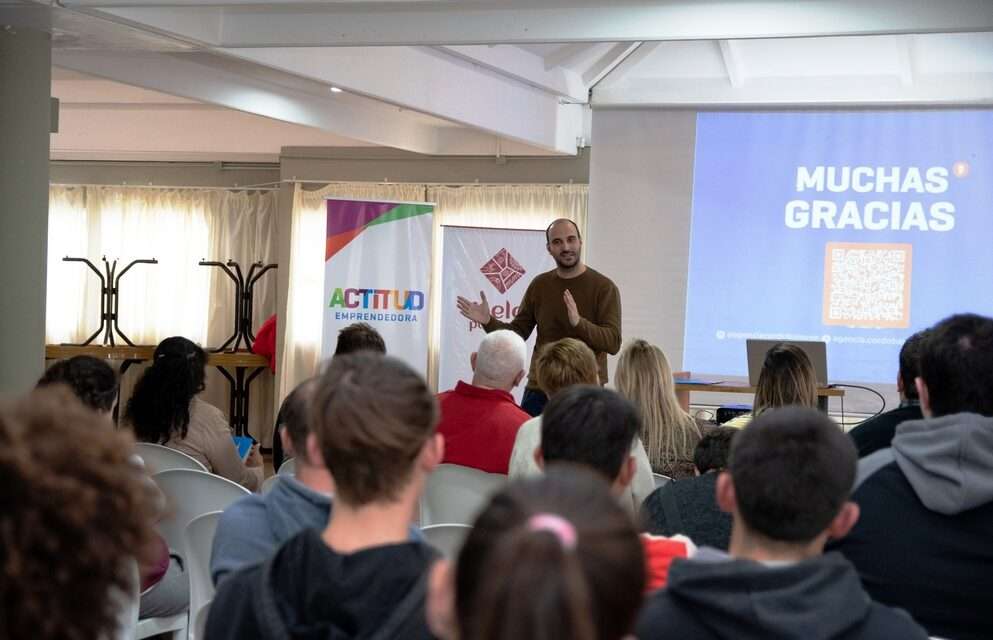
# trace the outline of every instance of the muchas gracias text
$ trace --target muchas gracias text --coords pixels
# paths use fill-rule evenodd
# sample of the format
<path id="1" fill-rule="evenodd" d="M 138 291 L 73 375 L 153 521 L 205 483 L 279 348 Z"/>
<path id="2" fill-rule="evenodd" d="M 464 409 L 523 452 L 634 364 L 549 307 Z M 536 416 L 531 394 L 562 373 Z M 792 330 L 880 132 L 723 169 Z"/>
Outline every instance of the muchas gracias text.
<path id="1" fill-rule="evenodd" d="M 878 231 L 928 231 L 945 232 L 954 229 L 956 208 L 952 202 L 945 200 L 924 202 L 919 199 L 880 198 L 871 200 L 856 200 L 797 199 L 787 202 L 785 208 L 785 223 L 788 228 L 843 229 Z M 796 170 L 796 192 L 878 194 L 945 194 L 949 188 L 949 170 L 944 167 L 931 167 L 924 169 L 915 167 L 817 166 L 812 168 L 800 166 Z"/>

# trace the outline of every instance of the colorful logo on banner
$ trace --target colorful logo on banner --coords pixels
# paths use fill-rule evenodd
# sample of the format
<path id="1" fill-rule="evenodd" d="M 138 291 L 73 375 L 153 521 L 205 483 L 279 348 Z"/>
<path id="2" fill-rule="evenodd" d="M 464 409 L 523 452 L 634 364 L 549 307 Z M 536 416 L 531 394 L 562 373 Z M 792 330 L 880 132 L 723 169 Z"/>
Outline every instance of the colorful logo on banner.
<path id="1" fill-rule="evenodd" d="M 502 248 L 496 254 L 481 267 L 480 271 L 495 288 L 502 294 L 511 288 L 526 272 L 525 268 L 508 252 L 506 248 Z"/>
<path id="2" fill-rule="evenodd" d="M 410 322 L 420 322 L 417 312 L 423 311 L 427 300 L 423 291 L 388 287 L 344 286 L 330 288 L 330 299 L 327 304 L 328 308 L 342 309 L 334 314 L 335 320 L 354 321 Z M 328 216 L 326 246 L 326 262 L 330 260 L 364 232 L 374 226 L 431 214 L 434 206 L 425 204 L 345 201 L 336 203 L 336 216 Z"/>
<path id="3" fill-rule="evenodd" d="M 354 201 L 339 201 L 336 205 L 335 216 L 329 216 L 327 224 L 326 255 L 325 260 L 329 260 L 367 229 L 373 226 L 433 213 L 434 205 L 424 204 L 368 202 Z"/>

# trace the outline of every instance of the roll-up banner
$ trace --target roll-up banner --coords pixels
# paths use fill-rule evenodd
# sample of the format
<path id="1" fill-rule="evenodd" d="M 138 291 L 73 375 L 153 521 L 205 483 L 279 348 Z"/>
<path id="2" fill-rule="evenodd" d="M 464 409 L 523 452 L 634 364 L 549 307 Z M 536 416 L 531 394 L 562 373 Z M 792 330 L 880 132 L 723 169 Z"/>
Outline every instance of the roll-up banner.
<path id="1" fill-rule="evenodd" d="M 452 389 L 459 380 L 470 382 L 472 378 L 470 355 L 476 350 L 485 332 L 479 325 L 461 316 L 456 309 L 456 297 L 460 295 L 478 301 L 480 290 L 485 293 L 491 308 L 491 314 L 499 320 L 508 321 L 513 318 L 533 277 L 555 266 L 547 251 L 543 231 L 445 226 L 443 232 L 443 271 L 441 331 L 438 390 Z M 527 369 L 537 332 L 535 330 L 527 341 L 529 356 L 523 368 Z M 524 381 L 512 392 L 519 403 L 524 385 Z"/>
<path id="2" fill-rule="evenodd" d="M 324 291 L 324 314 L 322 348 L 322 358 L 329 358 L 334 354 L 339 330 L 358 321 L 368 323 L 383 336 L 389 354 L 401 358 L 422 374 L 426 375 L 428 356 L 428 326 L 432 245 L 432 220 L 434 205 L 427 203 L 328 199 Z"/>

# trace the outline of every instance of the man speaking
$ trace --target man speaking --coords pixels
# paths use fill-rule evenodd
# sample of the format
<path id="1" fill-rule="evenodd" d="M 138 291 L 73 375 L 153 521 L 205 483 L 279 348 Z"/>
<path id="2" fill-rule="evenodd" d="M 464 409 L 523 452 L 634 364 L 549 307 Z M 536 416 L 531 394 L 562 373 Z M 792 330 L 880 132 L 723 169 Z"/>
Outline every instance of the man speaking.
<path id="1" fill-rule="evenodd" d="M 580 339 L 595 352 L 601 385 L 607 382 L 606 354 L 617 354 L 621 343 L 621 308 L 619 290 L 610 279 L 584 264 L 580 257 L 582 241 L 578 228 L 570 219 L 556 219 L 546 230 L 546 247 L 556 264 L 556 269 L 537 275 L 528 286 L 516 317 L 508 324 L 492 317 L 485 294 L 480 292 L 480 303 L 458 296 L 456 305 L 463 316 L 481 325 L 486 332 L 502 329 L 513 330 L 526 340 L 537 325 L 538 334 L 521 407 L 532 416 L 539 415 L 548 399 L 539 386 L 534 364 L 540 349 L 546 344 L 568 337 Z"/>

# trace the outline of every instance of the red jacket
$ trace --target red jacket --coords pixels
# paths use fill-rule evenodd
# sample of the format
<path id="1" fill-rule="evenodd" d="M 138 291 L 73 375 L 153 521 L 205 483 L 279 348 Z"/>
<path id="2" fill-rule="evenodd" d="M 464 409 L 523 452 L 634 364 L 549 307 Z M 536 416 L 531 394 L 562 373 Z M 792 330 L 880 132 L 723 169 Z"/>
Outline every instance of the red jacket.
<path id="1" fill-rule="evenodd" d="M 670 537 L 656 536 L 645 533 L 640 536 L 645 555 L 646 569 L 646 594 L 666 586 L 669 569 L 674 559 L 692 557 L 696 551 L 696 546 L 686 536 L 678 535 Z"/>
<path id="2" fill-rule="evenodd" d="M 517 406 L 511 394 L 505 391 L 481 388 L 459 381 L 455 389 L 438 394 L 441 418 L 437 430 L 445 437 L 445 452 L 443 462 L 476 468 L 487 472 L 506 474 L 518 429 L 530 416 Z"/>

